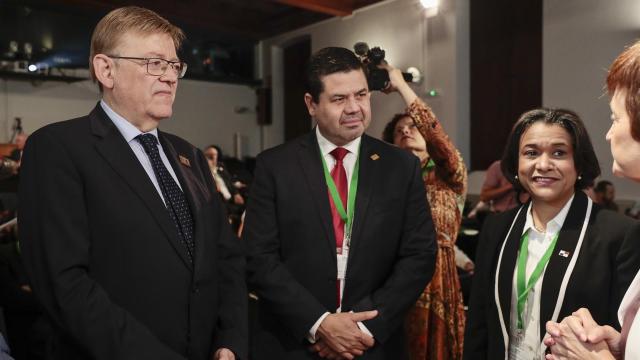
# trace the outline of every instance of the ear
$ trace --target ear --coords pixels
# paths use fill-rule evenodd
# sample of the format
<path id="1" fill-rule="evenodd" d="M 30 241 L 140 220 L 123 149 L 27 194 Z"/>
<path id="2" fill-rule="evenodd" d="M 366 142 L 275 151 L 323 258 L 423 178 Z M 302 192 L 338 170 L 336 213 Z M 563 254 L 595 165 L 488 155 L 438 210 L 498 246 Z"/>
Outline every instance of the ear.
<path id="1" fill-rule="evenodd" d="M 95 75 L 97 79 L 101 84 L 103 88 L 113 89 L 114 85 L 114 79 L 115 65 L 112 59 L 107 56 L 103 54 L 96 54 L 92 60 L 93 67 Z"/>
<path id="2" fill-rule="evenodd" d="M 304 98 L 305 103 L 307 107 L 309 113 L 312 118 L 315 116 L 317 105 L 314 101 L 312 95 L 308 93 L 305 93 Z"/>

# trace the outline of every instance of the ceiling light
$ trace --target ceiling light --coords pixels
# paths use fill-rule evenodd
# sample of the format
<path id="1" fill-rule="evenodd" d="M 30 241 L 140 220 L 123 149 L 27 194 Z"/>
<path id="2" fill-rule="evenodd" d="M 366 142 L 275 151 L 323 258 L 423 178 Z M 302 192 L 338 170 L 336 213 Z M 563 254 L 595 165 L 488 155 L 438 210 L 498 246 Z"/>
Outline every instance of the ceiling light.
<path id="1" fill-rule="evenodd" d="M 439 5 L 439 0 L 420 0 L 421 5 L 426 9 L 428 9 L 437 8 Z"/>

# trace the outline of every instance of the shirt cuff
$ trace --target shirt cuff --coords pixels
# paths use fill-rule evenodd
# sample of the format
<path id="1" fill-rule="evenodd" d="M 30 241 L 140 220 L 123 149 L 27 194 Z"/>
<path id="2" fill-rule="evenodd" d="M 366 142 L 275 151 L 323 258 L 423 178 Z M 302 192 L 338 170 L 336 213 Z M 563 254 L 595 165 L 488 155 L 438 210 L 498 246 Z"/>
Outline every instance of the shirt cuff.
<path id="1" fill-rule="evenodd" d="M 372 337 L 374 337 L 372 333 L 369 330 L 363 323 L 364 322 L 357 322 L 357 324 L 360 330 L 364 333 Z"/>
<path id="2" fill-rule="evenodd" d="M 316 341 L 316 333 L 320 325 L 325 318 L 330 314 L 329 312 L 325 312 L 314 324 L 310 330 L 307 336 L 307 340 L 313 345 Z"/>

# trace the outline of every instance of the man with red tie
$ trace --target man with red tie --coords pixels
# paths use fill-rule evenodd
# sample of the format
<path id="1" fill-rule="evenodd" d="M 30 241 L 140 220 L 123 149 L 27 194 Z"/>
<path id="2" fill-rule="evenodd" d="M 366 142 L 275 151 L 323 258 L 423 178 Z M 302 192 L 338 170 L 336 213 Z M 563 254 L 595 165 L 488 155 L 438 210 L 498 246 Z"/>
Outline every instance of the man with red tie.
<path id="1" fill-rule="evenodd" d="M 320 357 L 336 358 L 397 359 L 406 358 L 403 324 L 404 317 L 432 276 L 436 252 L 434 231 L 420 174 L 420 165 L 416 158 L 403 151 L 363 134 L 371 121 L 370 96 L 364 71 L 359 59 L 349 49 L 330 47 L 319 50 L 310 58 L 307 69 L 308 92 L 303 96 L 309 113 L 317 125 L 313 131 L 300 138 L 266 151 L 258 156 L 254 182 L 247 212 L 244 236 L 248 247 L 248 283 L 258 296 L 258 309 L 252 334 L 252 355 L 256 359 L 312 359 Z"/>

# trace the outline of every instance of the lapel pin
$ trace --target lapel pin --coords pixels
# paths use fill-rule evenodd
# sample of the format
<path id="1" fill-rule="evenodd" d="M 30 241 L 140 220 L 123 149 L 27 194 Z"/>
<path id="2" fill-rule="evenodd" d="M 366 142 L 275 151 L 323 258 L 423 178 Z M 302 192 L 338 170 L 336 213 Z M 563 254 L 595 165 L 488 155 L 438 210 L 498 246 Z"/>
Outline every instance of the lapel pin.
<path id="1" fill-rule="evenodd" d="M 179 162 L 184 165 L 188 167 L 191 167 L 189 159 L 182 155 L 179 155 Z"/>
<path id="2" fill-rule="evenodd" d="M 570 252 L 565 250 L 560 250 L 558 254 L 558 255 L 563 257 L 568 258 L 570 254 Z"/>
<path id="3" fill-rule="evenodd" d="M 373 160 L 374 160 L 374 161 L 379 159 L 381 157 L 377 154 L 375 153 L 369 157 Z"/>

